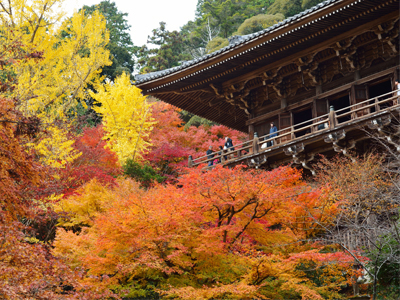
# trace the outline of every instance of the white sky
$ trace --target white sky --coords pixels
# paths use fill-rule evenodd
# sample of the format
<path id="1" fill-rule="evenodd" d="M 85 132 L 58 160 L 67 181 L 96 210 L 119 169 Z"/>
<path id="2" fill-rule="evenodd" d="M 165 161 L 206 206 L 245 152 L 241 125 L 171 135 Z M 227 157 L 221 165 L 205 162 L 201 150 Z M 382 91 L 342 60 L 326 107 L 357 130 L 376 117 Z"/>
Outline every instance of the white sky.
<path id="1" fill-rule="evenodd" d="M 133 43 L 136 46 L 141 46 L 147 42 L 147 36 L 151 34 L 152 29 L 158 28 L 161 21 L 166 22 L 166 29 L 170 31 L 177 30 L 190 20 L 194 20 L 196 7 L 198 0 L 112 0 L 109 2 L 115 2 L 118 10 L 123 13 L 128 13 L 127 19 L 129 24 L 131 27 L 130 31 Z M 101 2 L 101 0 L 66 0 L 63 5 L 69 18 L 75 10 L 79 10 L 82 6 L 86 5 L 90 6 Z"/>

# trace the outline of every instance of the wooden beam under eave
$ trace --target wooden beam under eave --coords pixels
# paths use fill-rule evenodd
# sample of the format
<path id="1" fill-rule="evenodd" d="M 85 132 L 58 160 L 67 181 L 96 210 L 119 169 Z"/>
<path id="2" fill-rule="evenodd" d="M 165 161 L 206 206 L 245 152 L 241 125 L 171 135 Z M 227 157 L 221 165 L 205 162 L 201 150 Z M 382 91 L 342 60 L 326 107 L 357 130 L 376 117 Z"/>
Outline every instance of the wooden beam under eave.
<path id="1" fill-rule="evenodd" d="M 258 123 L 264 120 L 284 112 L 295 109 L 304 105 L 306 105 L 314 101 L 314 99 L 320 99 L 325 98 L 343 91 L 350 89 L 353 84 L 362 84 L 383 76 L 388 75 L 394 72 L 400 66 L 395 66 L 390 68 L 374 74 L 368 76 L 341 86 L 320 94 L 318 96 L 314 96 L 287 106 L 286 108 L 278 109 L 274 111 L 262 115 L 246 121 L 246 125 L 250 125 Z"/>

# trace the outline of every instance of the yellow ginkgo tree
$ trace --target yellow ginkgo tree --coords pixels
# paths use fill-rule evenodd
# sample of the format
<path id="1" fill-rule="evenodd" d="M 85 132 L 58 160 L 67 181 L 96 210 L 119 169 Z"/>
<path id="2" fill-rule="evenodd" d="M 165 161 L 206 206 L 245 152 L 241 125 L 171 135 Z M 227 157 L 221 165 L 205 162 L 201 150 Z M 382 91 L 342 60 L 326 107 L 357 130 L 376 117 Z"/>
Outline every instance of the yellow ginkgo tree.
<path id="1" fill-rule="evenodd" d="M 106 48 L 109 38 L 104 17 L 98 13 L 86 16 L 83 11 L 76 13 L 70 18 L 62 21 L 63 13 L 61 7 L 63 0 L 0 0 L 0 44 L 13 44 L 15 49 L 20 53 L 19 57 L 10 57 L 7 65 L 3 67 L 3 71 L 13 75 L 17 79 L 13 87 L 7 91 L 5 96 L 16 100 L 16 108 L 27 117 L 34 117 L 39 119 L 42 128 L 41 135 L 36 137 L 30 144 L 44 163 L 56 167 L 63 167 L 67 161 L 75 158 L 78 154 L 73 152 L 70 141 L 67 136 L 68 126 L 64 125 L 70 123 L 73 112 L 80 101 L 85 106 L 84 100 L 88 97 L 87 85 L 99 79 L 102 66 L 111 65 L 109 52 Z M 0 53 L 1 56 L 10 55 L 14 53 Z"/>
<path id="2" fill-rule="evenodd" d="M 142 95 L 141 90 L 131 84 L 129 75 L 124 73 L 113 82 L 109 82 L 104 85 L 97 85 L 96 88 L 99 92 L 95 93 L 91 92 L 90 94 L 101 106 L 94 106 L 94 110 L 98 113 L 102 115 L 104 127 L 106 133 L 105 138 L 110 149 L 117 154 L 121 163 L 123 163 L 129 158 L 136 160 L 141 160 L 141 153 L 144 153 L 149 145 L 148 138 L 154 124 L 151 117 L 150 108 L 151 104 L 147 102 L 146 97 Z"/>

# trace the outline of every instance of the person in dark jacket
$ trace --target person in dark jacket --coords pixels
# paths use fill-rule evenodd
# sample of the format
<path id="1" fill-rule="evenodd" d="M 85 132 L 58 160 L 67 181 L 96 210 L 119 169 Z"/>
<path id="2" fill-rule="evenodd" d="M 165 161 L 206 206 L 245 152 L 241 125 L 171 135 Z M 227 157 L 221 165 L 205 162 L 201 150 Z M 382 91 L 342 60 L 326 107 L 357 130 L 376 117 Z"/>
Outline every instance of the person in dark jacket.
<path id="1" fill-rule="evenodd" d="M 212 147 L 210 144 L 209 148 L 206 153 L 207 154 L 207 158 L 210 159 L 212 159 L 214 156 L 212 149 Z M 211 161 L 208 161 L 208 166 L 212 166 L 213 164 L 213 160 L 209 160 Z"/>
<path id="2" fill-rule="evenodd" d="M 278 135 L 277 132 L 278 131 L 276 126 L 275 126 L 274 122 L 271 122 L 270 125 L 270 129 L 268 137 L 268 139 L 276 137 Z M 270 140 L 267 144 L 267 146 L 273 146 L 274 144 L 274 140 Z"/>
<path id="3" fill-rule="evenodd" d="M 230 137 L 225 137 L 225 141 L 226 141 L 224 145 L 224 150 L 225 148 L 227 153 L 228 152 L 234 151 L 233 142 L 232 144 L 232 139 L 228 138 Z M 233 154 L 228 156 L 231 158 L 233 158 Z M 224 156 L 225 160 L 227 159 L 226 155 L 225 157 Z"/>
<path id="4" fill-rule="evenodd" d="M 326 123 L 319 124 L 317 127 L 317 130 L 322 130 L 328 128 L 328 122 L 324 122 Z M 323 118 L 321 118 L 317 121 L 322 122 L 323 120 Z"/>
<path id="5" fill-rule="evenodd" d="M 226 149 L 232 151 L 234 150 L 233 146 L 232 139 L 228 138 L 230 137 L 225 137 L 225 141 L 226 141 L 224 145 Z"/>

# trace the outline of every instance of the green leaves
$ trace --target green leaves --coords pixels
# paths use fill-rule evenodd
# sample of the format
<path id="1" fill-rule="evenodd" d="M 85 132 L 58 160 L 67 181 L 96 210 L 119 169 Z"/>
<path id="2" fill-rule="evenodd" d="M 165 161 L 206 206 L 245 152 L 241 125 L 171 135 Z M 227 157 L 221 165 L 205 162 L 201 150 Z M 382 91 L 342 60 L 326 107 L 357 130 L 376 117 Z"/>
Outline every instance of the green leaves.
<path id="1" fill-rule="evenodd" d="M 155 182 L 162 183 L 165 179 L 165 178 L 157 174 L 157 172 L 150 166 L 146 164 L 142 165 L 136 162 L 131 159 L 128 159 L 123 167 L 124 171 L 124 174 L 132 178 L 141 183 L 144 187 L 148 188 Z"/>
<path id="2" fill-rule="evenodd" d="M 261 14 L 250 18 L 245 20 L 239 27 L 237 31 L 238 35 L 245 35 L 260 31 L 273 25 L 283 20 L 284 19 L 284 15 L 280 13 L 278 13 L 274 15 L 266 14 Z"/>
<path id="3" fill-rule="evenodd" d="M 184 35 L 177 31 L 167 31 L 165 22 L 160 22 L 160 27 L 152 30 L 152 35 L 148 37 L 148 43 L 153 44 L 160 47 L 150 49 L 146 46 L 144 46 L 138 51 L 139 59 L 140 72 L 145 73 L 162 70 L 174 67 L 179 65 L 180 61 L 188 60 L 192 57 L 185 50 Z"/>
<path id="4" fill-rule="evenodd" d="M 115 3 L 108 0 L 105 0 L 96 5 L 88 6 L 83 6 L 82 10 L 84 10 L 86 15 L 91 15 L 96 11 L 103 15 L 106 21 L 106 27 L 109 32 L 110 39 L 107 48 L 110 52 L 110 58 L 112 61 L 112 65 L 104 67 L 101 74 L 105 76 L 112 81 L 123 73 L 131 74 L 134 70 L 134 52 L 138 49 L 133 44 L 129 31 L 131 26 L 128 23 L 126 19 L 129 13 L 123 13 L 118 10 Z"/>

